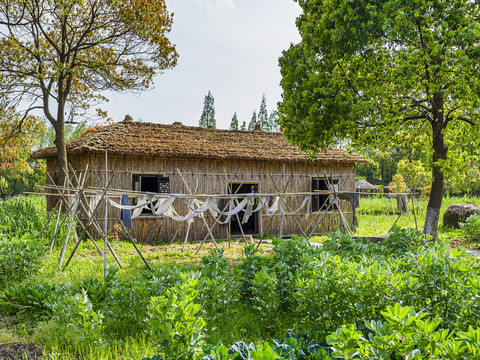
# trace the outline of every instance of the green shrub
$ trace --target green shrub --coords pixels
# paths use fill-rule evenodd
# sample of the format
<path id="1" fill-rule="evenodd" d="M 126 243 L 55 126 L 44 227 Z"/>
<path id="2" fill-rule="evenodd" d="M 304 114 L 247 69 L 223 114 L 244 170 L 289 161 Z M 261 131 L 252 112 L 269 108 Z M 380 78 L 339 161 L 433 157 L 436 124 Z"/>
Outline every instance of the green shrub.
<path id="1" fill-rule="evenodd" d="M 217 249 L 211 249 L 209 255 L 204 256 L 201 260 L 202 270 L 202 275 L 206 277 L 219 276 L 223 276 L 228 273 L 229 267 L 229 261 L 224 255 L 224 249 L 225 248 L 221 247 Z"/>
<path id="2" fill-rule="evenodd" d="M 63 294 L 55 298 L 51 305 L 51 311 L 52 319 L 58 326 L 76 326 L 82 329 L 89 338 L 97 341 L 101 339 L 103 327 L 102 320 L 104 315 L 99 311 L 95 311 L 88 297 L 86 289 L 81 292 L 73 295 L 69 295 Z"/>
<path id="3" fill-rule="evenodd" d="M 280 300 L 277 291 L 277 283 L 278 283 L 276 275 L 274 271 L 265 268 L 256 274 L 252 284 L 253 286 L 252 306 L 261 327 L 265 329 L 270 329 L 275 328 L 279 315 L 278 309 L 279 310 Z"/>
<path id="4" fill-rule="evenodd" d="M 426 243 L 427 238 L 423 233 L 418 230 L 411 228 L 402 228 L 395 226 L 387 238 L 380 243 L 384 247 L 385 251 L 384 255 L 389 256 L 391 255 L 396 256 L 402 256 L 407 252 L 416 248 L 420 245 Z"/>
<path id="5" fill-rule="evenodd" d="M 21 237 L 27 235 L 33 237 L 41 232 L 46 221 L 45 203 L 45 199 L 41 197 L 29 197 L 23 196 L 5 200 L 0 200 L 0 235 L 11 237 Z"/>
<path id="6" fill-rule="evenodd" d="M 480 233 L 480 214 L 473 214 L 466 219 L 464 223 L 460 223 L 460 228 L 464 230 L 471 238 L 477 239 Z"/>
<path id="7" fill-rule="evenodd" d="M 209 255 L 202 257 L 202 276 L 199 282 L 199 289 L 198 300 L 201 304 L 203 313 L 202 316 L 207 322 L 207 328 L 212 331 L 219 326 L 228 326 L 232 322 L 239 304 L 239 288 L 238 273 L 229 270 L 229 260 L 223 256 L 224 248 L 212 249 Z"/>
<path id="8" fill-rule="evenodd" d="M 386 321 L 373 321 L 365 323 L 368 333 L 368 337 L 352 325 L 338 328 L 335 332 L 327 337 L 328 344 L 332 346 L 333 351 L 332 355 L 336 358 L 349 359 L 478 359 L 480 355 L 480 329 L 471 328 L 467 331 L 455 333 L 448 330 L 439 328 L 442 322 L 438 316 L 429 320 L 426 313 L 416 312 L 408 307 L 401 307 L 398 303 L 393 306 L 388 306 L 382 314 Z"/>
<path id="9" fill-rule="evenodd" d="M 279 309 L 288 314 L 294 306 L 294 297 L 293 290 L 296 278 L 299 272 L 310 259 L 320 252 L 318 249 L 311 246 L 305 238 L 297 236 L 292 236 L 291 240 L 277 240 L 273 242 L 274 244 L 273 253 L 274 251 L 273 262 L 275 265 L 275 270 L 277 282 L 277 291 L 279 299 Z"/>
<path id="10" fill-rule="evenodd" d="M 204 335 L 203 330 L 206 324 L 204 320 L 199 316 L 201 308 L 200 304 L 195 303 L 198 293 L 197 287 L 198 283 L 199 273 L 182 276 L 182 282 L 173 288 L 166 291 L 165 295 L 151 298 L 148 308 L 147 331 L 151 342 L 161 347 L 162 350 L 168 359 L 190 359 L 194 357 L 204 343 Z"/>
<path id="11" fill-rule="evenodd" d="M 234 270 L 239 273 L 236 275 L 239 280 L 239 300 L 243 303 L 247 305 L 251 303 L 251 299 L 253 295 L 253 281 L 255 277 L 255 274 L 262 270 L 264 268 L 271 268 L 271 259 L 258 255 L 252 255 L 245 258 L 245 260 Z"/>
<path id="12" fill-rule="evenodd" d="M 42 247 L 30 240 L 14 238 L 0 238 L 0 286 L 4 286 L 10 282 L 19 282 L 37 273 L 40 269 L 42 253 Z"/>

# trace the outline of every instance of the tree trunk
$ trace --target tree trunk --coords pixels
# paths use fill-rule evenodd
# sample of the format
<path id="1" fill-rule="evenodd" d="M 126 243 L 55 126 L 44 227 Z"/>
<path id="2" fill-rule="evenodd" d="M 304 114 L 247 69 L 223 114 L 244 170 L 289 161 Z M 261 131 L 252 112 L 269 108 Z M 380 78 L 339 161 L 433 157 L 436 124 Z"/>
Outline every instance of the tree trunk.
<path id="1" fill-rule="evenodd" d="M 443 97 L 440 93 L 434 96 L 433 113 L 434 120 L 432 121 L 433 143 L 433 160 L 432 169 L 433 181 L 431 189 L 431 192 L 427 208 L 426 218 L 424 228 L 424 233 L 432 236 L 434 241 L 437 236 L 438 225 L 443 196 L 444 182 L 444 175 L 438 161 L 445 160 L 447 153 L 447 149 L 445 145 L 443 131 L 446 127 L 443 115 Z"/>
<path id="2" fill-rule="evenodd" d="M 57 121 L 53 125 L 55 132 L 55 137 L 54 144 L 56 145 L 57 151 L 58 170 L 59 172 L 58 181 L 57 185 L 62 186 L 64 185 L 68 170 L 67 159 L 67 154 L 65 144 L 65 136 L 64 132 L 65 124 L 64 118 L 63 107 L 59 106 Z"/>

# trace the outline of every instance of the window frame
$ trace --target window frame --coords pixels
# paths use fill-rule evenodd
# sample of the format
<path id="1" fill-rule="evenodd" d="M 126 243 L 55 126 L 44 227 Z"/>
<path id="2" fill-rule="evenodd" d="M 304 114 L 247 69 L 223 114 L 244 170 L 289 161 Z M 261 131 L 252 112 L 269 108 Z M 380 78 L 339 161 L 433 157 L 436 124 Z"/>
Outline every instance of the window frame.
<path id="1" fill-rule="evenodd" d="M 331 205 L 329 211 L 337 209 L 337 205 L 333 204 L 332 205 L 331 191 L 339 192 L 339 178 L 332 176 L 311 176 L 310 186 L 311 192 L 314 193 L 318 192 L 318 195 L 311 195 L 311 213 L 316 213 L 324 211 Z M 329 187 L 329 183 L 333 185 L 333 189 Z"/>
<path id="2" fill-rule="evenodd" d="M 165 174 L 141 173 L 132 173 L 131 182 L 131 187 L 133 191 L 146 192 L 150 192 L 158 194 L 170 194 L 171 190 L 170 177 L 163 175 Z M 142 177 L 147 178 L 157 178 L 157 186 L 156 191 L 142 190 Z M 141 217 L 158 217 L 157 215 L 153 214 L 151 210 L 147 209 L 142 209 Z M 133 206 L 137 204 L 138 199 L 134 198 L 132 202 Z M 165 191 L 161 191 L 161 187 L 166 187 Z"/>

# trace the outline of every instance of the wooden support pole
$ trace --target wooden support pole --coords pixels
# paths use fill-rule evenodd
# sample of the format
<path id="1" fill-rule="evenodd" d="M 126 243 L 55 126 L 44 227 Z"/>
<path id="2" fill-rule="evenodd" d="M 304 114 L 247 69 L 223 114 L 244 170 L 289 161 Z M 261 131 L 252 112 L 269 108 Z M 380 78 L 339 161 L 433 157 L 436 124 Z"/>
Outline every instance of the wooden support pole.
<path id="1" fill-rule="evenodd" d="M 307 239 L 308 242 L 310 238 L 311 238 L 314 232 L 319 225 L 323 219 L 323 218 L 327 213 L 330 207 L 331 207 L 331 203 L 329 203 L 326 210 L 322 213 L 322 215 L 317 223 L 312 230 Z"/>
<path id="2" fill-rule="evenodd" d="M 107 274 L 108 262 L 107 256 L 108 242 L 108 208 L 108 197 L 107 193 L 108 179 L 108 154 L 106 150 L 105 153 L 105 188 L 104 199 L 105 203 L 104 232 L 104 275 L 106 278 Z"/>
<path id="3" fill-rule="evenodd" d="M 296 218 L 294 214 L 291 215 L 301 232 L 302 234 L 305 238 L 307 237 L 306 232 L 305 232 L 300 224 Z M 276 189 L 280 192 L 280 190 L 277 185 L 272 176 L 271 178 L 272 182 Z M 285 206 L 287 210 L 287 211 L 292 212 L 290 208 L 286 202 L 285 200 Z"/>
<path id="4" fill-rule="evenodd" d="M 127 235 L 127 236 L 137 252 L 142 260 L 150 271 L 152 268 L 144 257 L 140 250 L 137 246 L 134 240 L 120 218 L 120 217 L 117 213 L 113 207 L 112 208 L 112 212 L 114 213 L 122 227 L 122 228 Z"/>
<path id="5" fill-rule="evenodd" d="M 63 201 L 58 201 L 56 205 L 60 204 L 59 207 L 56 221 L 55 225 L 54 234 L 48 245 L 49 245 L 49 249 L 48 258 L 49 259 L 53 250 L 54 242 L 54 240 L 58 231 L 59 227 L 58 228 L 59 222 L 59 220 L 62 209 Z M 65 221 L 67 217 L 68 216 L 65 216 Z"/>
<path id="6" fill-rule="evenodd" d="M 286 165 L 284 162 L 283 166 L 282 185 L 282 193 L 285 194 L 285 175 Z M 280 228 L 279 239 L 282 240 L 283 233 L 284 215 L 283 211 L 282 210 L 281 217 L 281 221 Z M 285 203 L 286 203 L 285 198 L 285 196 L 283 195 L 283 198 Z"/>
<path id="7" fill-rule="evenodd" d="M 417 222 L 415 205 L 413 199 L 413 194 L 410 195 L 411 199 L 412 206 L 412 210 L 414 217 L 415 225 L 417 232 L 418 230 L 418 226 Z"/>
<path id="8" fill-rule="evenodd" d="M 199 214 L 202 219 L 204 224 L 207 229 L 208 233 L 209 234 L 211 238 L 213 243 L 214 243 L 216 248 L 218 249 L 218 246 L 214 237 L 209 227 L 203 214 Z M 190 195 L 196 195 L 196 193 L 194 194 L 192 194 L 192 192 L 189 187 L 185 179 L 179 169 L 177 167 L 177 170 L 185 185 Z M 198 191 L 199 187 L 200 186 L 197 186 L 196 191 Z"/>
<path id="9" fill-rule="evenodd" d="M 81 240 L 86 232 L 89 239 L 92 241 L 100 255 L 103 256 L 103 253 L 91 234 L 88 230 L 88 227 L 92 219 L 92 215 L 90 215 L 90 211 L 86 205 L 85 206 L 81 200 L 80 205 L 85 213 L 89 216 L 89 220 L 86 226 L 84 224 L 75 213 L 75 218 L 80 226 L 82 227 L 82 232 L 80 238 Z M 76 177 L 75 171 L 71 165 L 69 164 L 71 168 L 73 176 L 74 176 L 77 183 L 80 183 L 80 179 Z M 81 195 L 81 199 L 87 201 L 84 191 Z M 62 199 L 68 209 L 70 209 L 69 205 L 63 197 Z M 93 212 L 94 213 L 100 204 L 98 203 L 95 208 Z M 70 178 L 68 180 L 73 188 L 73 184 L 70 180 Z M 85 171 L 85 178 L 87 175 L 87 168 Z M 75 252 L 76 248 L 72 252 L 72 257 Z M 67 266 L 67 263 L 64 267 L 64 270 Z M 119 263 L 120 268 L 122 263 Z M 113 179 L 114 175 L 113 175 L 111 180 Z M 93 220 L 97 220 L 94 217 Z"/>
<path id="10" fill-rule="evenodd" d="M 74 220 L 75 215 L 78 208 L 78 206 L 81 200 L 81 193 L 82 193 L 85 186 L 85 180 L 86 176 L 84 176 L 81 183 L 80 189 L 77 195 L 76 200 L 73 206 L 71 218 L 67 229 L 67 233 L 65 239 L 61 252 L 59 261 L 58 270 L 59 272 L 61 269 L 68 241 Z M 68 171 L 66 175 L 68 176 Z M 88 165 L 87 163 L 87 167 L 88 169 Z"/>
<path id="11" fill-rule="evenodd" d="M 195 255 L 197 255 L 202 247 L 208 236 L 208 233 L 203 239 L 200 245 L 197 250 L 196 249 Z M 215 222 L 212 226 L 211 229 L 213 232 L 213 230 L 218 223 L 216 220 Z M 228 206 L 228 203 L 222 210 L 224 213 Z M 230 244 L 230 240 L 229 238 L 229 242 Z"/>
<path id="12" fill-rule="evenodd" d="M 181 252 L 183 253 L 187 242 L 190 229 L 192 223 L 191 221 L 187 221 L 188 223 L 187 230 L 184 241 L 183 245 L 182 250 Z"/>

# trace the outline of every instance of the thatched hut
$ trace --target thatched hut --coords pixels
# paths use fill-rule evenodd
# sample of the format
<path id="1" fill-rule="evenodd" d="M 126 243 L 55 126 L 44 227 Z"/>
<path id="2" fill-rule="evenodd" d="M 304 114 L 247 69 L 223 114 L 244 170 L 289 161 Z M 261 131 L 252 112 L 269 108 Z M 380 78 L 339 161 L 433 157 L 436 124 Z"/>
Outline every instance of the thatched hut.
<path id="1" fill-rule="evenodd" d="M 363 179 L 361 179 L 357 181 L 355 185 L 356 192 L 371 193 L 375 193 L 379 191 L 379 188 L 373 185 L 367 181 Z"/>
<path id="2" fill-rule="evenodd" d="M 105 153 L 108 154 L 108 176 L 115 175 L 109 187 L 119 190 L 179 194 L 195 193 L 200 194 L 256 193 L 299 193 L 328 190 L 329 184 L 337 187 L 343 184 L 342 191 L 355 191 L 355 165 L 366 161 L 362 156 L 335 149 L 319 153 L 314 160 L 295 146 L 288 143 L 281 132 L 226 130 L 185 126 L 178 123 L 171 125 L 124 121 L 100 129 L 68 142 L 66 146 L 69 162 L 76 171 L 83 171 L 88 163 L 95 171 L 86 179 L 89 187 L 103 187 L 105 183 Z M 168 239 L 179 229 L 178 236 L 185 236 L 187 224 L 174 221 L 168 218 L 155 216 L 147 211 L 133 221 L 132 235 L 140 241 L 147 242 Z M 253 214 L 245 224 L 239 225 L 234 219 L 228 224 L 215 226 L 213 232 L 216 238 L 225 238 L 240 233 L 240 226 L 246 234 L 278 234 L 281 221 L 281 215 L 268 216 L 261 212 Z M 325 195 L 312 195 L 311 215 L 303 212 L 283 218 L 283 234 L 299 234 L 299 223 L 306 231 L 315 215 L 324 210 Z M 48 147 L 34 153 L 33 158 L 45 158 L 47 162 L 47 184 L 58 180 L 56 151 L 55 147 Z M 207 231 L 201 221 L 195 221 L 190 230 L 190 239 L 202 239 Z M 337 228 L 335 210 L 323 219 L 321 226 L 325 231 Z M 302 198 L 293 196 L 288 199 L 291 209 L 295 208 Z M 348 214 L 350 206 L 345 203 L 341 205 Z M 48 198 L 48 206 L 52 208 L 53 200 Z M 112 226 L 115 218 L 111 214 L 109 218 Z M 349 216 L 347 221 L 352 221 L 353 216 Z"/>

